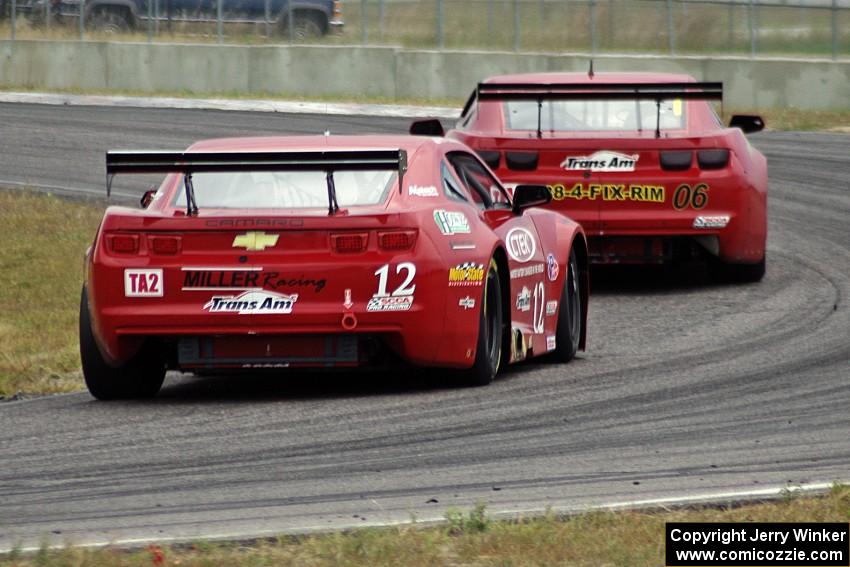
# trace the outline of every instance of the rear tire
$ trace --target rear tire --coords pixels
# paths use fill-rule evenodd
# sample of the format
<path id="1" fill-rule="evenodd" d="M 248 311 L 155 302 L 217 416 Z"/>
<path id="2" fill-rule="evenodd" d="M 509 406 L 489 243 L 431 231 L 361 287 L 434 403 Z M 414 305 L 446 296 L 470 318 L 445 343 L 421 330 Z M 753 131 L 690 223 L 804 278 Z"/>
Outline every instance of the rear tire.
<path id="1" fill-rule="evenodd" d="M 570 253 L 567 273 L 562 290 L 556 332 L 556 349 L 550 353 L 550 361 L 558 363 L 565 363 L 571 361 L 575 356 L 578 350 L 582 331 L 583 319 L 581 309 L 582 301 L 578 265 L 575 251 L 573 248 Z"/>
<path id="2" fill-rule="evenodd" d="M 320 37 L 324 35 L 324 26 L 319 17 L 311 13 L 300 13 L 296 11 L 293 15 L 293 39 L 297 41 L 302 40 Z M 285 37 L 289 37 L 289 25 L 286 12 L 282 20 L 282 32 Z"/>
<path id="3" fill-rule="evenodd" d="M 99 9 L 89 19 L 88 23 L 90 28 L 96 31 L 109 35 L 114 35 L 124 33 L 130 30 L 130 22 L 126 10 L 119 8 L 104 7 Z"/>
<path id="4" fill-rule="evenodd" d="M 140 399 L 154 397 L 160 389 L 165 377 L 165 364 L 160 352 L 146 346 L 129 361 L 117 367 L 110 366 L 104 359 L 97 345 L 92 331 L 85 285 L 82 291 L 79 326 L 81 362 L 86 385 L 91 395 L 100 400 L 131 399 Z"/>
<path id="5" fill-rule="evenodd" d="M 715 279 L 725 283 L 754 283 L 762 280 L 766 272 L 766 254 L 759 263 L 752 264 L 738 264 L 728 263 L 715 259 L 712 272 Z"/>
<path id="6" fill-rule="evenodd" d="M 497 374 L 499 369 L 502 355 L 503 337 L 502 337 L 504 317 L 501 284 L 498 271 L 498 266 L 495 260 L 491 260 L 485 280 L 483 295 L 483 303 L 479 312 L 479 329 L 475 361 L 471 369 L 465 371 L 465 382 L 471 386 L 483 386 L 491 383 Z"/>

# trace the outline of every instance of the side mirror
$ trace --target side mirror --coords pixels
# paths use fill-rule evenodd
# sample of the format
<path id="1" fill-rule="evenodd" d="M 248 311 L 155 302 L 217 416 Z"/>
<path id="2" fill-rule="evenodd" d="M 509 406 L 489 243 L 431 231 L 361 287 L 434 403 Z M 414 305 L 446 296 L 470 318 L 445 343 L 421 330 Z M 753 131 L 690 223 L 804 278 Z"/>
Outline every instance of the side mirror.
<path id="1" fill-rule="evenodd" d="M 443 126 L 439 119 L 425 119 L 412 122 L 408 132 L 412 135 L 436 137 L 443 137 L 445 133 Z"/>
<path id="2" fill-rule="evenodd" d="M 513 210 L 516 214 L 520 214 L 526 208 L 548 204 L 553 199 L 548 187 L 541 185 L 519 185 L 514 189 L 513 196 Z"/>
<path id="3" fill-rule="evenodd" d="M 730 121 L 729 128 L 739 128 L 746 134 L 758 132 L 764 129 L 765 124 L 762 118 L 757 115 L 733 115 Z"/>
<path id="4" fill-rule="evenodd" d="M 140 204 L 143 209 L 146 209 L 153 201 L 156 190 L 151 189 L 144 192 L 140 200 Z"/>

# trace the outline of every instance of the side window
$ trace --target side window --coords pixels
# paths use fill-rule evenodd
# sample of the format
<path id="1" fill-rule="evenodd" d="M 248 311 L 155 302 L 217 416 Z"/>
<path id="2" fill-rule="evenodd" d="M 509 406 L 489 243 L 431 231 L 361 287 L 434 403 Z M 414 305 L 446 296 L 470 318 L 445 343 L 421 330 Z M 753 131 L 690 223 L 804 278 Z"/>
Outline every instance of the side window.
<path id="1" fill-rule="evenodd" d="M 473 155 L 462 152 L 456 152 L 449 155 L 449 159 L 458 174 L 461 181 L 472 196 L 472 200 L 481 208 L 511 208 L 510 200 L 500 184 Z"/>
<path id="2" fill-rule="evenodd" d="M 443 190 L 445 195 L 451 199 L 467 203 L 471 200 L 466 194 L 466 192 L 462 189 L 447 165 L 444 161 L 441 165 L 441 171 Z"/>

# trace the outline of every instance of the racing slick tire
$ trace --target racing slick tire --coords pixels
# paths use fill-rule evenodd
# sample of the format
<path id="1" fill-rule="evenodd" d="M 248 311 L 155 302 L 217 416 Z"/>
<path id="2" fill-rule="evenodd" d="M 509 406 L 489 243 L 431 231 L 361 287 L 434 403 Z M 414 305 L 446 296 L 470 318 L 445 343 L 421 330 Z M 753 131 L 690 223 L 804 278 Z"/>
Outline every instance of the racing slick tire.
<path id="1" fill-rule="evenodd" d="M 90 394 L 100 400 L 131 399 L 140 399 L 154 397 L 160 389 L 165 377 L 165 363 L 161 355 L 153 349 L 144 348 L 129 361 L 117 367 L 112 367 L 106 363 L 97 345 L 92 331 L 88 305 L 86 288 L 83 286 L 80 308 L 79 331 L 81 360 L 85 382 Z"/>
<path id="2" fill-rule="evenodd" d="M 583 323 L 581 309 L 582 302 L 578 266 L 575 250 L 571 249 L 567 271 L 567 275 L 562 290 L 556 330 L 556 348 L 548 356 L 549 361 L 557 363 L 566 363 L 573 359 L 578 351 Z"/>
<path id="3" fill-rule="evenodd" d="M 475 361 L 472 367 L 465 372 L 465 383 L 470 386 L 483 386 L 491 383 L 498 372 L 502 355 L 504 317 L 501 284 L 497 263 L 491 259 L 485 281 L 483 296 L 483 301 L 479 314 L 479 329 Z"/>
<path id="4" fill-rule="evenodd" d="M 716 280 L 726 283 L 754 283 L 762 280 L 766 272 L 766 255 L 761 261 L 753 264 L 740 264 L 726 263 L 719 260 L 715 260 L 712 273 Z"/>

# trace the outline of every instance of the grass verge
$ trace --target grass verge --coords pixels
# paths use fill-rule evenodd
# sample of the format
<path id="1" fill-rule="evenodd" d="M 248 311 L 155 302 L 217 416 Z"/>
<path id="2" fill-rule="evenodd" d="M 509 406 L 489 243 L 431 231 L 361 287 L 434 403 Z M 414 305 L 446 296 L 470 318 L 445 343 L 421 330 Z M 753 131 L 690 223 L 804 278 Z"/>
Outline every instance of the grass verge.
<path id="1" fill-rule="evenodd" d="M 84 251 L 92 241 L 103 212 L 101 207 L 48 196 L 12 191 L 0 190 L 0 286 L 0 396 L 8 396 L 18 392 L 35 393 L 53 393 L 80 390 L 83 386 L 79 365 L 77 323 Z"/>
<path id="2" fill-rule="evenodd" d="M 271 539 L 250 543 L 199 543 L 171 547 L 152 545 L 142 550 L 126 551 L 115 549 L 88 550 L 71 548 L 55 551 L 43 550 L 33 555 L 12 554 L 0 558 L 0 567 L 106 566 L 110 565 L 203 567 L 220 565 L 281 566 L 427 566 L 440 565 L 469 566 L 486 565 L 652 566 L 664 565 L 664 526 L 666 522 L 847 522 L 850 518 L 850 487 L 837 486 L 821 497 L 802 497 L 790 493 L 782 500 L 733 508 L 690 509 L 665 512 L 595 512 L 564 518 L 549 513 L 541 517 L 510 522 L 489 520 L 482 505 L 466 513 L 450 510 L 443 525 L 431 528 L 419 528 L 414 523 L 394 528 L 356 530 L 345 533 Z"/>

